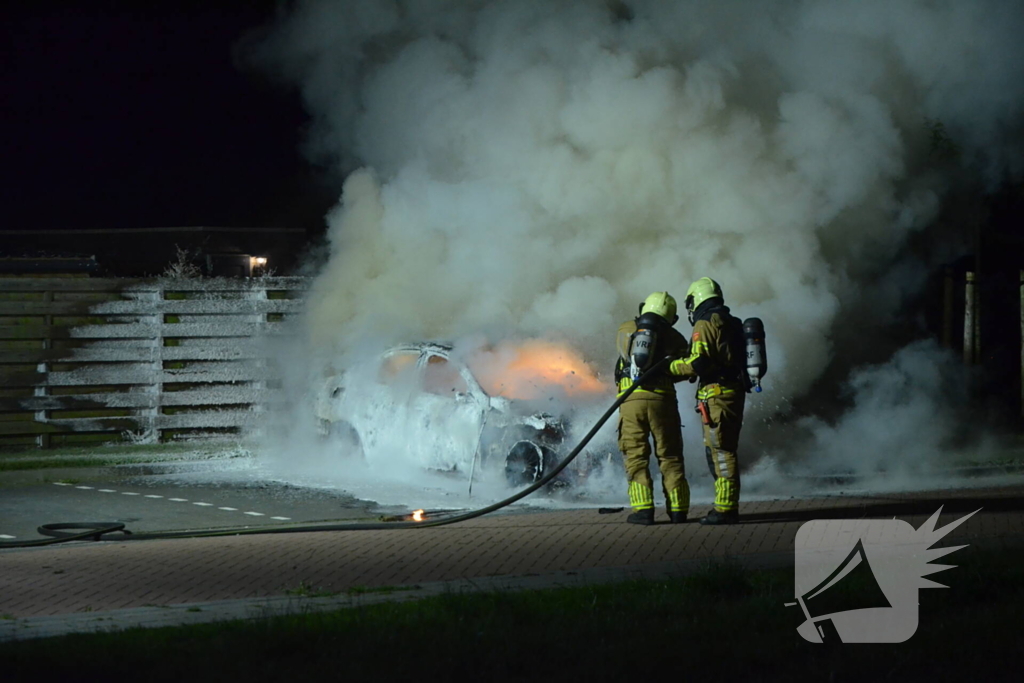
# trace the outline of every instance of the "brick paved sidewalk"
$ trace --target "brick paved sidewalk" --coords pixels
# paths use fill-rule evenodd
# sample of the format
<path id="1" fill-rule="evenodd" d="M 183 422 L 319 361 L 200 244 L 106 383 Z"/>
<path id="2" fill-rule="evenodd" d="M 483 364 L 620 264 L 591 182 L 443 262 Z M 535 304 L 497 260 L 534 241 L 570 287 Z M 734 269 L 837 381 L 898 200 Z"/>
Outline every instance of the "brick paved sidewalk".
<path id="1" fill-rule="evenodd" d="M 33 625 L 64 625 L 34 632 L 41 635 L 78 629 L 88 622 L 91 628 L 125 624 L 110 615 L 150 614 L 170 606 L 189 606 L 190 621 L 253 615 L 230 601 L 249 600 L 249 604 L 286 612 L 301 601 L 304 610 L 315 603 L 294 598 L 300 588 L 333 593 L 384 586 L 420 588 L 392 593 L 392 597 L 408 598 L 450 589 L 535 587 L 677 573 L 707 558 L 736 557 L 748 562 L 791 563 L 795 532 L 808 519 L 844 517 L 901 517 L 917 527 L 943 504 L 940 526 L 981 507 L 982 511 L 945 538 L 942 545 L 1015 543 L 1024 538 L 1024 485 L 991 489 L 967 489 L 908 494 L 766 501 L 743 504 L 743 523 L 730 527 L 703 527 L 696 523 L 643 527 L 625 524 L 625 513 L 601 515 L 595 510 L 493 515 L 446 527 L 402 530 L 297 533 L 210 538 L 65 544 L 0 552 L 0 640 L 25 636 Z M 352 598 L 343 596 L 328 604 L 351 604 Z M 181 622 L 185 612 L 174 610 Z"/>

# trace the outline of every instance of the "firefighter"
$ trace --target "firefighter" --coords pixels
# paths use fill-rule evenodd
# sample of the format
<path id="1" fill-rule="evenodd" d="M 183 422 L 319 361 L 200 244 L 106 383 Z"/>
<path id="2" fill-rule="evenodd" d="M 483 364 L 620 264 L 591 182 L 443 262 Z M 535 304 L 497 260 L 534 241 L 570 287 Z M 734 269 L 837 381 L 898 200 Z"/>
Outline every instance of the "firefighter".
<path id="1" fill-rule="evenodd" d="M 701 416 L 706 457 L 715 481 L 715 506 L 699 523 L 707 525 L 729 524 L 737 522 L 740 485 L 737 452 L 747 389 L 745 378 L 745 346 L 741 321 L 730 314 L 719 284 L 710 278 L 704 277 L 690 284 L 684 303 L 693 328 L 689 357 L 671 362 L 670 369 L 673 376 L 698 380 L 697 411 Z"/>
<path id="2" fill-rule="evenodd" d="M 630 503 L 633 512 L 626 518 L 629 523 L 647 525 L 654 524 L 653 482 L 649 470 L 652 438 L 662 478 L 663 490 L 671 523 L 685 523 L 688 514 L 690 493 L 684 470 L 681 424 L 674 385 L 680 378 L 671 378 L 667 364 L 656 376 L 647 379 L 621 404 L 618 431 L 618 445 L 624 457 Z M 678 319 L 676 300 L 666 292 L 654 292 L 640 306 L 640 316 L 619 326 L 617 338 L 618 358 L 615 375 L 619 395 L 628 390 L 643 371 L 665 357 L 684 358 L 688 352 L 687 340 L 673 326 Z"/>

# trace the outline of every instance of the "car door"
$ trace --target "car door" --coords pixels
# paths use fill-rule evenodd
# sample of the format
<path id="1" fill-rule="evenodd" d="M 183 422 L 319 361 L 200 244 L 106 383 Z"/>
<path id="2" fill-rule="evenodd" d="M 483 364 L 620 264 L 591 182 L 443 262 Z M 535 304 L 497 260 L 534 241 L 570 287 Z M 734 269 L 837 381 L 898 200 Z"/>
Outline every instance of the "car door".
<path id="1" fill-rule="evenodd" d="M 419 432 L 416 447 L 426 467 L 438 470 L 468 474 L 477 448 L 485 408 L 476 392 L 472 392 L 467 370 L 462 365 L 435 351 L 427 350 L 420 362 L 420 391 L 415 397 Z"/>
<path id="2" fill-rule="evenodd" d="M 420 349 L 399 349 L 384 354 L 380 359 L 372 375 L 365 378 L 365 382 L 349 388 L 346 392 L 347 414 L 361 440 L 365 458 L 375 465 L 390 466 L 406 452 L 410 436 L 409 427 L 414 423 L 416 412 L 413 407 L 414 398 L 419 392 L 419 372 L 418 365 L 421 355 Z"/>

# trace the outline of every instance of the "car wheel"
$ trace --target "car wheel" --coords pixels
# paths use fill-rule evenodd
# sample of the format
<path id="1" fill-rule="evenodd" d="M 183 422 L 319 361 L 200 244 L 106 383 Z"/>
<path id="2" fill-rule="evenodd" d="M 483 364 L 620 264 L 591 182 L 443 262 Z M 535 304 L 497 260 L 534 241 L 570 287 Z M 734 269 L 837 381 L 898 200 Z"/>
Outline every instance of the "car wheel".
<path id="1" fill-rule="evenodd" d="M 321 428 L 325 440 L 337 445 L 341 446 L 341 452 L 346 460 L 364 461 L 365 457 L 361 440 L 358 433 L 352 425 L 345 421 L 329 422 L 325 421 Z"/>
<path id="2" fill-rule="evenodd" d="M 543 476 L 546 467 L 551 465 L 553 454 L 550 450 L 531 441 L 522 440 L 514 444 L 507 455 L 505 462 L 505 476 L 507 483 L 511 486 L 518 487 L 535 483 Z"/>

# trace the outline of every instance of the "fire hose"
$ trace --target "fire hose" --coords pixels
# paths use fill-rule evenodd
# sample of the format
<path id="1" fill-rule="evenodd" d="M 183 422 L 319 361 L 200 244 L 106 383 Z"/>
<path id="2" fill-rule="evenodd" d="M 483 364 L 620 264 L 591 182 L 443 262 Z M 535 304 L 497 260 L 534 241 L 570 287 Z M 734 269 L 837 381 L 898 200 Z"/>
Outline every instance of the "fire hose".
<path id="1" fill-rule="evenodd" d="M 559 462 L 553 469 L 528 487 L 505 499 L 479 509 L 435 520 L 400 522 L 372 522 L 356 523 L 273 526 L 240 529 L 236 528 L 210 529 L 199 531 L 177 531 L 136 534 L 126 529 L 124 523 L 114 522 L 80 522 L 43 524 L 36 530 L 47 538 L 25 541 L 0 542 L 0 549 L 42 546 L 65 542 L 84 540 L 147 540 L 181 538 L 197 538 L 278 533 L 292 533 L 322 531 L 352 531 L 425 528 L 442 526 L 470 520 L 508 506 L 524 498 L 547 485 L 573 461 L 619 407 L 643 381 L 657 373 L 672 357 L 665 357 L 654 364 L 615 400 L 601 417 L 566 457 Z M 107 537 L 118 532 L 124 535 Z"/>

